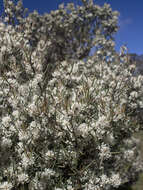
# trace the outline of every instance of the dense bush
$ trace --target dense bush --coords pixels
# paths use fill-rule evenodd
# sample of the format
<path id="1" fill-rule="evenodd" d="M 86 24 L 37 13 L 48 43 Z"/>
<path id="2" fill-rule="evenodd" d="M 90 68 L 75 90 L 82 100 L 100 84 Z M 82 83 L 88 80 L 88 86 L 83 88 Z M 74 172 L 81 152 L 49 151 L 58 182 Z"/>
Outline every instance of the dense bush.
<path id="1" fill-rule="evenodd" d="M 73 4 L 68 4 L 67 7 L 60 5 L 59 10 L 53 11 L 49 14 L 41 16 L 35 11 L 26 17 L 23 16 L 25 11 L 20 0 L 16 6 L 11 0 L 4 0 L 5 15 L 0 25 L 0 70 L 1 74 L 0 79 L 0 166 L 0 188 L 6 189 L 15 189 L 25 185 L 30 190 L 61 190 L 59 189 L 78 190 L 107 190 L 118 187 L 128 182 L 135 180 L 137 174 L 142 170 L 143 165 L 138 148 L 139 141 L 131 135 L 142 129 L 142 118 L 139 117 L 138 111 L 142 106 L 142 100 L 143 92 L 141 88 L 143 81 L 143 76 L 132 77 L 132 73 L 134 65 L 129 66 L 124 51 L 120 56 L 115 52 L 113 35 L 117 30 L 117 12 L 112 12 L 110 6 L 106 4 L 102 7 L 94 5 L 92 1 L 82 1 L 83 6 L 75 8 Z M 94 56 L 89 56 L 92 47 L 96 46 Z"/>

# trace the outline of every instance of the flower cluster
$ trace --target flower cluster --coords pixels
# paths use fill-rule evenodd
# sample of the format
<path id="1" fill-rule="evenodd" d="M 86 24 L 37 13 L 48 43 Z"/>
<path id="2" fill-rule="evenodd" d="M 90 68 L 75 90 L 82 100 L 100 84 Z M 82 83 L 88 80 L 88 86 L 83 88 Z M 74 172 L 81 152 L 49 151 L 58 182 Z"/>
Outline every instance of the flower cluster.
<path id="1" fill-rule="evenodd" d="M 143 163 L 137 146 L 139 142 L 133 137 L 134 133 L 142 128 L 142 121 L 136 113 L 138 109 L 142 107 L 143 103 L 142 99 L 143 91 L 141 87 L 143 83 L 143 76 L 133 77 L 131 71 L 133 66 L 129 67 L 127 63 L 125 57 L 117 55 L 112 49 L 113 43 L 111 39 L 105 41 L 105 37 L 97 29 L 96 33 L 97 37 L 95 41 L 99 45 L 104 44 L 104 48 L 99 49 L 97 53 L 83 61 L 81 58 L 86 50 L 75 47 L 78 51 L 76 60 L 69 56 L 73 47 L 63 49 L 60 53 L 60 57 L 56 54 L 48 56 L 51 49 L 56 52 L 60 50 L 53 45 L 55 42 L 53 36 L 50 40 L 46 40 L 44 33 L 49 26 L 42 26 L 43 35 L 39 36 L 38 26 L 46 19 L 52 25 L 52 21 L 56 16 L 57 22 L 55 25 L 61 23 L 61 30 L 58 34 L 54 33 L 58 42 L 62 44 L 62 40 L 59 35 L 69 29 L 69 39 L 73 35 L 70 31 L 77 15 L 73 5 L 69 4 L 71 12 L 67 23 L 63 6 L 61 4 L 60 9 L 44 17 L 39 18 L 39 25 L 35 22 L 38 17 L 36 12 L 25 19 L 19 19 L 24 25 L 14 26 L 0 22 L 0 32 L 1 36 L 0 43 L 0 145 L 0 188 L 9 189 L 27 184 L 30 190 L 44 190 L 49 189 L 58 190 L 62 189 L 69 190 L 79 189 L 90 190 L 108 190 L 115 187 L 116 188 L 133 179 L 143 169 Z M 81 25 L 85 9 L 88 10 L 85 18 L 89 21 L 93 21 L 94 16 L 93 12 L 99 13 L 99 18 L 103 13 L 111 16 L 111 12 L 114 19 L 109 19 L 110 23 L 103 20 L 102 27 L 108 35 L 108 30 L 111 24 L 115 25 L 116 15 L 112 13 L 110 7 L 105 4 L 103 8 L 93 5 L 91 1 L 83 1 L 85 8 L 79 7 L 78 11 L 81 15 Z M 62 24 L 62 14 L 65 20 L 64 31 Z M 13 3 L 9 0 L 5 0 L 5 3 Z M 11 14 L 8 7 L 5 12 Z M 32 27 L 28 28 L 31 20 Z M 19 27 L 26 27 L 23 31 Z M 65 44 L 70 46 L 73 42 Z M 36 34 L 31 33 L 37 30 Z M 64 58 L 62 55 L 68 54 Z M 9 17 L 5 20 L 10 20 Z"/>

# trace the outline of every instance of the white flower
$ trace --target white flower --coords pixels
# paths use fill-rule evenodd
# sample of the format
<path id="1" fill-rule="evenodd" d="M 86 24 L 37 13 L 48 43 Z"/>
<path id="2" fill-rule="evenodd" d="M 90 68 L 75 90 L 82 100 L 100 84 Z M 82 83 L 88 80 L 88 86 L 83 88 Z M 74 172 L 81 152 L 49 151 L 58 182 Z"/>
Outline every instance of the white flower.
<path id="1" fill-rule="evenodd" d="M 26 184 L 24 183 L 28 182 L 29 178 L 28 174 L 24 173 L 20 174 L 18 174 L 18 182 L 22 184 Z"/>
<path id="2" fill-rule="evenodd" d="M 113 80 L 110 84 L 111 87 L 114 88 L 115 88 L 116 84 L 115 80 L 114 82 Z"/>
<path id="3" fill-rule="evenodd" d="M 99 49 L 96 53 L 98 54 L 96 55 L 100 55 L 102 53 Z"/>
<path id="4" fill-rule="evenodd" d="M 7 147 L 11 147 L 12 143 L 11 139 L 10 139 L 3 137 L 2 140 L 1 145 Z"/>
<path id="5" fill-rule="evenodd" d="M 7 13 L 10 13 L 11 11 L 8 7 L 6 10 Z"/>
<path id="6" fill-rule="evenodd" d="M 20 155 L 23 151 L 23 143 L 22 142 L 18 142 L 17 145 L 18 149 L 17 147 L 17 150 Z"/>
<path id="7" fill-rule="evenodd" d="M 13 187 L 12 183 L 5 182 L 1 182 L 0 185 L 0 189 L 5 190 L 11 190 Z"/>
<path id="8" fill-rule="evenodd" d="M 94 127 L 96 131 L 96 137 L 97 135 L 98 139 L 102 139 L 104 134 L 105 134 L 106 130 L 106 127 L 107 129 L 110 125 L 110 123 L 105 116 L 100 116 L 99 118 L 94 125 Z"/>
<path id="9" fill-rule="evenodd" d="M 100 183 L 100 179 L 98 178 L 94 179 L 93 181 L 93 179 L 89 179 L 88 183 L 85 184 L 85 190 L 101 190 Z M 100 185 L 95 185 L 95 184 L 99 184 Z M 96 183 L 93 182 L 96 181 Z"/>
<path id="10" fill-rule="evenodd" d="M 11 5 L 14 3 L 12 1 L 8 1 L 8 4 Z"/>
<path id="11" fill-rule="evenodd" d="M 44 173 L 43 171 L 41 176 L 44 177 L 50 177 L 51 175 L 55 175 L 56 174 L 54 170 L 47 168 L 45 168 Z"/>
<path id="12" fill-rule="evenodd" d="M 123 143 L 119 142 L 118 134 L 122 132 L 124 140 L 126 138 L 123 134 L 129 132 L 130 135 L 135 132 L 135 127 L 129 126 L 127 121 L 131 118 L 126 118 L 125 114 L 122 114 L 124 104 L 127 105 L 128 99 L 137 101 L 130 101 L 130 108 L 136 108 L 143 95 L 143 88 L 136 91 L 136 87 L 141 87 L 143 82 L 143 77 L 141 76 L 132 79 L 131 75 L 128 68 L 124 68 L 122 63 L 120 63 L 120 57 L 116 57 L 112 52 L 105 49 L 106 53 L 111 59 L 107 62 L 99 59 L 100 57 L 104 59 L 104 51 L 100 47 L 94 57 L 87 58 L 87 61 L 78 61 L 73 59 L 72 62 L 67 60 L 57 64 L 52 74 L 54 78 L 47 82 L 47 87 L 41 91 L 41 89 L 38 84 L 44 82 L 43 69 L 44 60 L 48 54 L 45 55 L 47 48 L 51 48 L 51 39 L 45 41 L 42 35 L 33 51 L 32 45 L 28 49 L 29 43 L 29 37 L 31 30 L 28 25 L 33 22 L 31 17 L 25 24 L 26 29 L 24 34 L 22 30 L 15 30 L 13 26 L 0 23 L 0 31 L 1 35 L 0 42 L 1 46 L 0 51 L 0 65 L 4 65 L 4 61 L 9 63 L 10 71 L 5 73 L 4 77 L 0 77 L 0 105 L 1 117 L 0 121 L 1 133 L 1 142 L 2 148 L 9 147 L 12 145 L 12 140 L 14 140 L 13 147 L 17 152 L 14 163 L 18 172 L 14 172 L 13 161 L 9 159 L 10 165 L 5 170 L 1 168 L 3 176 L 11 176 L 10 180 L 16 180 L 20 183 L 26 183 L 30 180 L 31 190 L 46 189 L 48 184 L 47 178 L 59 175 L 56 163 L 54 170 L 51 169 L 52 165 L 57 162 L 56 149 L 50 151 L 48 148 L 49 141 L 53 138 L 54 142 L 58 147 L 58 151 L 61 161 L 67 163 L 75 164 L 79 156 L 78 145 L 78 141 L 83 143 L 81 153 L 85 154 L 84 149 L 86 146 L 83 141 L 93 143 L 93 147 L 85 150 L 88 155 L 89 159 L 93 159 L 89 153 L 91 148 L 99 165 L 94 165 L 95 169 L 93 171 L 91 167 L 81 166 L 86 169 L 85 173 L 81 176 L 82 180 L 89 179 L 83 188 L 86 190 L 99 190 L 104 189 L 108 190 L 118 186 L 124 183 L 124 179 L 120 179 L 120 173 L 124 166 L 125 160 L 131 162 L 133 174 L 142 168 L 140 157 L 135 154 L 137 142 L 133 139 Z M 20 66 L 24 67 L 27 74 L 33 75 L 26 84 L 19 86 L 18 81 L 22 68 Z M 110 46 L 114 46 L 114 42 L 105 39 L 104 36 L 100 36 L 100 31 L 98 31 L 98 37 L 92 43 L 101 43 Z M 26 169 L 31 165 L 36 165 L 37 161 L 39 170 L 35 172 L 35 177 L 30 179 Z M 115 141 L 118 149 L 119 144 L 123 150 L 119 154 L 112 154 L 111 148 Z M 41 99 L 46 99 L 48 108 L 46 113 L 42 111 L 40 103 Z M 64 183 L 68 183 L 65 188 L 69 190 L 73 190 L 76 188 L 72 182 L 72 177 Z M 70 89 L 65 88 L 67 80 L 73 80 L 78 84 Z M 21 60 L 16 65 L 16 55 L 12 52 L 18 48 L 21 55 Z M 6 115 L 5 106 L 8 102 L 12 108 L 11 115 Z M 63 99 L 65 95 L 70 93 L 71 98 L 67 100 L 68 108 L 65 108 Z M 32 116 L 32 122 L 28 119 L 26 129 L 23 125 L 26 114 Z M 109 165 L 107 173 L 112 175 L 107 176 L 105 170 L 107 162 L 111 157 L 114 163 Z M 13 188 L 7 183 L 0 182 L 1 189 Z M 41 172 L 39 163 L 41 163 L 46 166 L 48 162 L 50 167 Z M 3 54 L 7 51 L 10 55 L 3 60 Z M 131 174 L 127 171 L 126 179 L 130 179 Z M 131 89 L 135 89 L 129 97 L 128 93 Z M 112 168 L 118 164 L 122 166 L 121 168 Z M 81 165 L 87 161 L 88 159 L 81 160 Z M 46 26 L 43 25 L 42 31 L 46 31 Z M 87 17 L 92 17 L 92 13 L 88 13 Z M 5 159 L 3 153 L 0 160 Z M 111 23 L 104 22 L 105 25 L 110 25 Z M 79 134 L 83 137 L 81 142 Z M 119 174 L 112 172 L 118 170 Z M 9 5 L 12 5 L 12 1 L 9 1 Z M 7 8 L 9 14 L 11 9 Z M 96 9 L 101 8 L 96 5 Z M 0 180 L 3 178 L 0 174 Z M 59 187 L 54 190 L 60 190 Z M 80 10 L 84 11 L 81 6 Z M 73 22 L 72 16 L 70 21 Z M 8 16 L 5 20 L 9 20 Z M 59 26 L 63 26 L 62 22 Z M 115 59 L 115 63 L 111 62 Z M 41 179 L 37 179 L 40 175 Z M 90 99 L 86 100 L 87 96 Z M 76 134 L 73 134 L 73 129 Z M 88 133 L 90 138 L 87 138 Z M 59 16 L 57 11 L 55 13 Z M 124 61 L 126 57 L 121 60 Z"/>
<path id="13" fill-rule="evenodd" d="M 10 21 L 9 20 L 9 17 L 5 17 L 4 20 L 6 22 Z"/>
<path id="14" fill-rule="evenodd" d="M 110 183 L 110 179 L 106 176 L 108 175 L 102 174 L 100 177 L 101 181 L 100 182 L 100 186 L 104 188 L 106 185 Z"/>
<path id="15" fill-rule="evenodd" d="M 52 44 L 51 41 L 48 40 L 47 42 L 47 46 L 50 46 Z"/>
<path id="16" fill-rule="evenodd" d="M 85 123 L 84 123 L 80 124 L 80 126 L 78 128 L 78 134 L 80 134 L 84 137 L 86 137 L 87 136 L 89 131 L 89 126 Z"/>
<path id="17" fill-rule="evenodd" d="M 134 91 L 130 93 L 130 96 L 133 97 L 137 98 L 138 97 L 138 93 L 135 91 Z"/>
<path id="18" fill-rule="evenodd" d="M 24 152 L 21 156 L 22 161 L 22 165 L 26 168 L 25 169 L 30 165 L 34 164 L 34 160 L 33 157 L 31 157 L 29 152 L 25 150 L 27 152 Z"/>
<path id="19" fill-rule="evenodd" d="M 121 183 L 121 179 L 119 175 L 120 174 L 117 174 L 113 173 L 110 179 L 110 184 L 111 184 L 115 187 L 119 187 Z"/>
<path id="20" fill-rule="evenodd" d="M 22 95 L 26 95 L 27 97 L 29 89 L 27 85 L 28 84 L 23 84 L 25 85 L 20 85 L 18 89 L 19 93 Z"/>
<path id="21" fill-rule="evenodd" d="M 100 158 L 101 160 L 105 159 L 105 160 L 111 157 L 110 147 L 103 143 L 102 143 L 100 147 L 99 145 L 100 154 L 99 152 Z"/>
<path id="22" fill-rule="evenodd" d="M 112 145 L 116 144 L 115 143 L 115 139 L 113 133 L 108 133 L 106 136 L 106 142 Z"/>
<path id="23" fill-rule="evenodd" d="M 28 140 L 29 138 L 28 134 L 24 131 L 19 130 L 18 134 L 19 138 L 20 141 L 24 141 L 23 142 Z"/>
<path id="24" fill-rule="evenodd" d="M 15 111 L 14 110 L 12 114 L 15 118 L 19 118 L 19 112 L 20 111 L 16 110 Z"/>
<path id="25" fill-rule="evenodd" d="M 134 151 L 132 150 L 128 150 L 124 151 L 124 158 L 128 160 L 129 162 L 132 161 L 133 157 L 134 159 Z"/>
<path id="26" fill-rule="evenodd" d="M 32 113 L 36 111 L 37 109 L 37 105 L 36 107 L 35 103 L 30 103 L 32 104 L 28 105 L 28 110 L 29 108 L 31 113 Z"/>
<path id="27" fill-rule="evenodd" d="M 42 74 L 37 74 L 35 78 L 36 78 L 37 82 L 37 83 L 41 82 L 43 77 Z"/>
<path id="28" fill-rule="evenodd" d="M 6 50 L 7 49 L 6 46 L 2 46 L 1 48 L 1 52 L 4 53 Z"/>
<path id="29" fill-rule="evenodd" d="M 33 134 L 31 135 L 33 136 L 31 137 L 35 139 L 39 137 L 39 131 L 41 126 L 39 125 L 41 124 L 39 124 L 34 121 L 33 120 L 30 124 L 29 129 L 28 127 L 30 134 L 29 135 Z"/>
<path id="30" fill-rule="evenodd" d="M 76 73 L 78 70 L 78 65 L 76 64 L 74 64 L 73 69 L 73 73 Z"/>
<path id="31" fill-rule="evenodd" d="M 8 45 L 12 44 L 11 43 L 11 37 L 8 32 L 7 34 L 6 32 L 6 37 Z"/>
<path id="32" fill-rule="evenodd" d="M 4 23 L 0 21 L 0 29 L 1 31 L 3 29 L 4 31 L 5 25 Z"/>
<path id="33" fill-rule="evenodd" d="M 54 71 L 52 74 L 53 77 L 57 77 L 61 76 L 61 73 L 58 71 Z"/>
<path id="34" fill-rule="evenodd" d="M 2 124 L 6 126 L 8 126 L 9 125 L 11 120 L 10 116 L 6 116 L 2 118 Z"/>
<path id="35" fill-rule="evenodd" d="M 45 155 L 46 160 L 50 160 L 48 159 L 55 156 L 55 155 L 53 151 L 48 150 L 45 154 Z"/>

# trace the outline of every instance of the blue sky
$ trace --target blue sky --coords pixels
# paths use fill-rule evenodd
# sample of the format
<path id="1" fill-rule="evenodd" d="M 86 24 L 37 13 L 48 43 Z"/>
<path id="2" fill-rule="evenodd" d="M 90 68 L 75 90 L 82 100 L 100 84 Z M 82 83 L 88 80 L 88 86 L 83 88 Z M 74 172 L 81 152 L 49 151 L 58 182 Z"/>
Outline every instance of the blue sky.
<path id="1" fill-rule="evenodd" d="M 119 24 L 120 28 L 118 32 L 115 36 L 116 43 L 116 47 L 117 51 L 118 51 L 121 45 L 125 45 L 126 44 L 129 50 L 129 53 L 132 53 L 143 54 L 143 20 L 142 22 L 143 16 L 143 0 L 139 0 L 135 1 L 131 0 L 95 0 L 94 2 L 99 5 L 103 5 L 104 3 L 108 3 L 110 4 L 112 9 L 120 12 L 119 20 Z M 76 4 L 78 4 L 82 1 L 78 0 L 23 0 L 24 7 L 29 9 L 30 12 L 34 11 L 32 10 L 37 10 L 39 14 L 42 14 L 48 12 L 48 14 L 51 10 L 55 10 L 57 9 L 59 4 L 63 3 L 68 4 L 66 3 L 72 2 Z"/>

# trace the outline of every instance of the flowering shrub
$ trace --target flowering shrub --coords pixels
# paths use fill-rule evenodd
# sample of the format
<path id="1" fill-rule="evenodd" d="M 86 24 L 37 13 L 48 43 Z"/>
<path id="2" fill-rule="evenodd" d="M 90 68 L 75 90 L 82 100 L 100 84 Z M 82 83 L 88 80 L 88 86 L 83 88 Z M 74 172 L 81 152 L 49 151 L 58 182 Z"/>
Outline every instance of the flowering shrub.
<path id="1" fill-rule="evenodd" d="M 115 187 L 116 188 L 125 183 L 135 179 L 136 175 L 142 170 L 143 165 L 138 148 L 139 141 L 132 136 L 136 132 L 142 129 L 142 119 L 137 115 L 137 110 L 142 107 L 142 100 L 143 92 L 141 88 L 143 81 L 143 76 L 132 77 L 132 69 L 134 69 L 134 65 L 128 66 L 125 55 L 118 56 L 114 50 L 114 43 L 110 37 L 112 27 L 113 34 L 116 30 L 116 14 L 112 12 L 109 6 L 105 4 L 103 8 L 93 5 L 92 1 L 83 1 L 84 6 L 76 9 L 70 4 L 71 13 L 65 13 L 62 5 L 60 11 L 56 11 L 41 17 L 35 12 L 27 18 L 18 17 L 19 26 L 15 24 L 11 12 L 14 8 L 16 18 L 16 9 L 11 1 L 4 0 L 7 14 L 4 21 L 0 23 L 0 32 L 1 36 L 0 43 L 0 70 L 1 74 L 0 79 L 0 166 L 0 189 L 11 189 L 18 188 L 27 184 L 29 190 L 45 190 L 49 189 L 58 190 L 78 190 L 82 189 L 87 190 L 108 190 Z M 101 26 L 96 32 L 97 36 L 95 40 L 89 38 L 87 31 L 91 29 L 87 27 L 88 23 L 93 22 L 96 13 L 98 19 L 102 21 Z M 81 16 L 78 21 L 78 23 L 84 14 L 87 20 L 81 21 L 81 28 L 86 31 L 73 34 L 76 19 L 80 11 Z M 69 37 L 66 42 L 57 33 L 56 27 L 63 23 L 63 15 L 66 16 L 61 30 L 65 36 L 69 30 Z M 91 50 L 92 40 L 97 47 L 96 55 L 90 56 L 85 55 Z M 48 32 L 49 26 L 51 26 L 52 33 L 50 38 Z M 69 43 L 74 34 L 76 38 L 74 42 Z M 81 33 L 81 44 L 78 45 L 78 39 Z M 47 18 L 47 26 L 42 25 Z M 39 34 L 39 30 L 43 30 L 43 34 Z M 89 43 L 87 47 L 84 46 L 87 41 Z M 8 8 L 11 3 L 12 9 Z M 16 7 L 21 6 L 20 2 Z M 35 20 L 39 18 L 39 23 Z M 86 57 L 86 61 L 81 59 Z M 88 21 L 86 26 L 83 24 Z M 109 14 L 112 17 L 108 19 Z M 54 19 L 54 25 L 51 24 Z M 62 46 L 58 48 L 59 43 Z M 31 28 L 28 27 L 32 24 Z"/>

